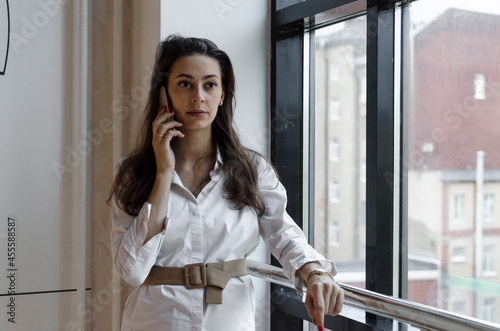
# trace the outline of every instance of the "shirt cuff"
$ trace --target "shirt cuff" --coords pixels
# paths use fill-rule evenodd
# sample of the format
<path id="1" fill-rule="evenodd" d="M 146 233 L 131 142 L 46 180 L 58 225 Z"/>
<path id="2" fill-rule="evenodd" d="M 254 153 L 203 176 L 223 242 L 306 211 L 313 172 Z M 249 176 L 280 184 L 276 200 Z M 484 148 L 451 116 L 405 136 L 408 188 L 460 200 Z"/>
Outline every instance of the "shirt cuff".
<path id="1" fill-rule="evenodd" d="M 137 268 L 151 264 L 151 262 L 154 264 L 154 261 L 150 261 L 152 259 L 156 260 L 157 255 L 163 241 L 166 232 L 168 221 L 168 217 L 165 221 L 163 230 L 154 236 L 146 243 L 144 243 L 148 232 L 148 224 L 152 205 L 146 202 L 135 219 L 130 229 L 125 233 L 120 250 L 121 260 L 126 262 L 122 265 L 126 270 L 130 272 Z"/>

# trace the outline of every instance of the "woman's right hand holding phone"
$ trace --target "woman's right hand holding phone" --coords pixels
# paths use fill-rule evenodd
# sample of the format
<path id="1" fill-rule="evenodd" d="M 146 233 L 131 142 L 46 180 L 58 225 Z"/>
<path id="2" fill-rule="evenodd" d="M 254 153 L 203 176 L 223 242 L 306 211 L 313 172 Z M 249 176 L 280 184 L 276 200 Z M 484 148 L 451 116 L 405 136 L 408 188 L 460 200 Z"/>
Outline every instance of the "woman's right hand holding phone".
<path id="1" fill-rule="evenodd" d="M 171 142 L 174 137 L 184 137 L 184 134 L 175 128 L 181 127 L 182 123 L 173 120 L 174 110 L 167 111 L 167 107 L 163 105 L 156 118 L 153 122 L 153 136 L 152 143 L 155 155 L 157 167 L 157 174 L 164 173 L 168 173 L 172 174 L 175 169 L 175 156 L 170 145 Z"/>
<path id="2" fill-rule="evenodd" d="M 146 243 L 154 236 L 163 230 L 168 208 L 168 200 L 172 178 L 175 168 L 175 156 L 170 144 L 173 138 L 178 137 L 184 137 L 184 134 L 175 128 L 182 127 L 182 122 L 173 121 L 174 111 L 168 111 L 168 106 L 163 106 L 159 112 L 156 118 L 153 122 L 153 134 L 152 143 L 156 160 L 157 169 L 156 178 L 152 189 L 147 201 L 151 204 L 151 208 L 148 226 L 148 231 L 144 243 Z"/>

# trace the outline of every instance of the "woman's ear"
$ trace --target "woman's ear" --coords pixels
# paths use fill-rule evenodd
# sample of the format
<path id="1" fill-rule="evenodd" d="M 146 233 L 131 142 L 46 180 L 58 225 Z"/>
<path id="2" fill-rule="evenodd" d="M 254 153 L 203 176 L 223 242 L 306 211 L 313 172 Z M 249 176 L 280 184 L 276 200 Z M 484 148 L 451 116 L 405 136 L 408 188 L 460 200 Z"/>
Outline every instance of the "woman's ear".
<path id="1" fill-rule="evenodd" d="M 159 106 L 158 113 L 165 105 L 167 113 L 169 111 L 168 98 L 167 100 L 166 90 L 164 86 L 163 85 L 160 89 L 159 98 Z"/>
<path id="2" fill-rule="evenodd" d="M 221 107 L 222 105 L 224 100 L 225 94 L 223 89 L 220 101 L 221 102 L 219 103 Z"/>

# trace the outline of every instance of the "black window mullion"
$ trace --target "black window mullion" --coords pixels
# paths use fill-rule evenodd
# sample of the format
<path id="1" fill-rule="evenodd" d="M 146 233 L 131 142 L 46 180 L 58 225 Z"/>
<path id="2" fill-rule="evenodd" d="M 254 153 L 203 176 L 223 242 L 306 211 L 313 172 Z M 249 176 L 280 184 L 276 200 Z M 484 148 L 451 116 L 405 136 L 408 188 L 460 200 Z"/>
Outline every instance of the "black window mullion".
<path id="1" fill-rule="evenodd" d="M 291 6 L 286 7 L 276 12 L 276 26 L 282 26 L 293 23 L 299 21 L 303 21 L 303 19 L 307 17 L 311 17 L 322 12 L 351 3 L 358 0 L 306 0 L 308 1 L 303 1 Z"/>
<path id="2" fill-rule="evenodd" d="M 399 271 L 400 275 L 399 292 L 399 298 L 408 299 L 408 180 L 408 161 L 406 155 L 408 155 L 408 108 L 405 102 L 408 102 L 409 80 L 405 79 L 409 74 L 409 54 L 407 54 L 410 47 L 405 44 L 409 42 L 410 28 L 410 23 L 409 10 L 403 8 L 401 12 L 402 22 L 401 27 L 402 31 L 401 38 L 402 65 L 401 72 L 401 91 L 400 95 L 401 105 L 401 114 L 400 133 L 401 137 L 400 154 L 399 186 L 400 192 L 400 210 L 399 237 L 400 255 L 399 260 L 400 266 Z M 404 1 L 406 5 L 410 1 Z"/>
<path id="3" fill-rule="evenodd" d="M 272 119 L 271 160 L 276 168 L 281 180 L 287 191 L 288 199 L 287 211 L 297 224 L 302 227 L 302 220 L 303 160 L 303 95 L 302 91 L 303 81 L 303 36 L 296 36 L 276 42 L 276 57 L 280 60 L 275 62 L 276 71 L 275 76 L 276 81 L 273 88 L 276 102 L 272 107 Z"/>
<path id="4" fill-rule="evenodd" d="M 316 64 L 315 60 L 316 56 L 316 40 L 314 31 L 310 32 L 309 47 L 309 98 L 308 102 L 309 106 L 309 126 L 308 131 L 309 142 L 305 142 L 309 144 L 308 167 L 309 171 L 308 176 L 308 201 L 309 207 L 308 214 L 308 238 L 309 242 L 313 247 L 315 240 L 314 236 L 315 230 L 315 211 L 313 206 L 315 205 L 315 166 L 316 156 L 315 145 L 316 141 L 315 136 L 316 119 L 315 102 L 315 70 Z"/>
<path id="5" fill-rule="evenodd" d="M 271 126 L 271 160 L 280 176 L 281 181 L 286 188 L 288 198 L 287 211 L 297 224 L 302 228 L 303 222 L 303 206 L 302 202 L 303 182 L 303 108 L 303 35 L 298 35 L 286 39 L 276 40 L 276 35 L 273 31 L 272 69 L 271 87 L 272 91 L 271 106 L 272 111 Z M 271 303 L 273 308 L 271 315 L 271 330 L 276 331 L 287 331 L 302 330 L 302 318 L 293 314 L 282 307 L 288 307 L 287 302 L 301 301 L 295 290 L 272 284 L 271 289 Z M 272 257 L 272 264 L 279 265 L 278 261 Z"/>
<path id="6" fill-rule="evenodd" d="M 394 231 L 393 217 L 394 209 L 393 203 L 394 193 L 393 179 L 395 174 L 394 167 L 394 24 L 394 5 L 385 1 L 369 1 L 367 12 L 367 137 L 366 228 L 366 289 L 388 295 L 393 295 L 394 245 L 393 235 Z"/>

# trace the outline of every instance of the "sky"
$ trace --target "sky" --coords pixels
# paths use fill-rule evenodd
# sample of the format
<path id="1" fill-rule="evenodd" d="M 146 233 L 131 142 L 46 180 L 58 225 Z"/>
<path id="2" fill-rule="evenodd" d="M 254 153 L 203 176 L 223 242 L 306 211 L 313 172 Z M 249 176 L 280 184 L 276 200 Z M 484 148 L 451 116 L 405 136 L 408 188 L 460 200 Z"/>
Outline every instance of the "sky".
<path id="1" fill-rule="evenodd" d="M 412 22 L 418 25 L 421 23 L 428 23 L 441 14 L 449 8 L 456 8 L 479 12 L 494 14 L 500 15 L 500 0 L 418 0 L 410 3 L 410 11 Z M 320 29 L 316 31 L 316 37 L 319 37 L 330 34 L 336 31 L 342 30 L 344 27 L 344 23 L 339 23 Z"/>
<path id="2" fill-rule="evenodd" d="M 449 8 L 456 8 L 500 15 L 500 0 L 418 0 L 410 4 L 412 19 L 416 22 L 426 22 L 431 20 Z"/>

